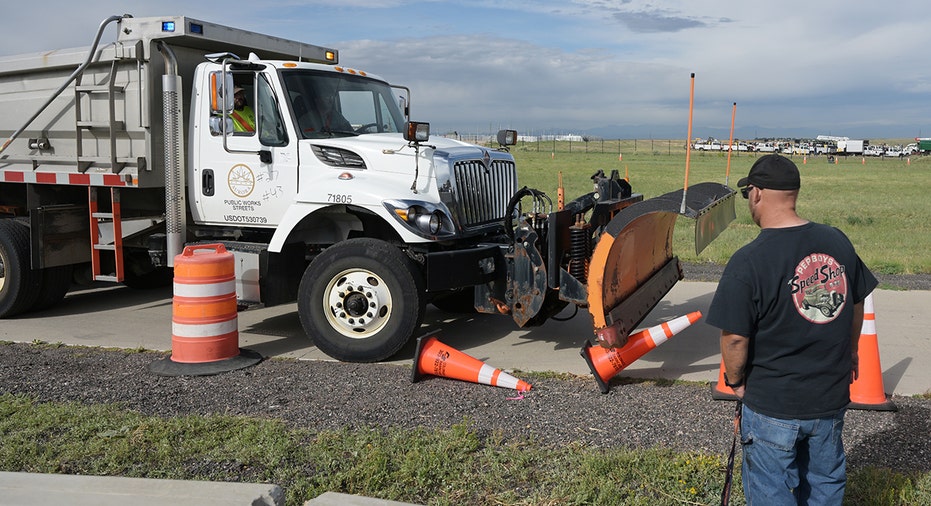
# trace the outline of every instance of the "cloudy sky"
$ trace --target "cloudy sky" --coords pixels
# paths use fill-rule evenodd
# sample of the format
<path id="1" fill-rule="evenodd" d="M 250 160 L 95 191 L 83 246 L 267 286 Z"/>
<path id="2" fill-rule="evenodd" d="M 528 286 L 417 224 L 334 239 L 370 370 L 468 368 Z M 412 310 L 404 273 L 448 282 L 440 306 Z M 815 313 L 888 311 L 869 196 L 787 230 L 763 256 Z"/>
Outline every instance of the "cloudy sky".
<path id="1" fill-rule="evenodd" d="M 695 73 L 693 137 L 727 137 L 736 101 L 736 137 L 844 135 L 856 138 L 887 138 L 931 136 L 931 72 L 926 53 L 931 47 L 931 28 L 925 0 L 890 0 L 877 4 L 836 0 L 771 2 L 723 0 L 459 0 L 441 1 L 373 0 L 228 0 L 221 2 L 106 0 L 52 0 L 44 2 L 17 2 L 17 9 L 4 8 L 4 28 L 0 33 L 0 56 L 89 45 L 100 21 L 112 14 L 130 13 L 137 17 L 181 14 L 213 22 L 339 49 L 341 64 L 380 75 L 388 81 L 412 87 L 414 119 L 431 122 L 433 131 L 485 132 L 514 127 L 523 133 L 574 132 L 625 138 L 684 138 L 687 132 L 691 73 Z M 112 27 L 102 40 L 114 39 Z"/>

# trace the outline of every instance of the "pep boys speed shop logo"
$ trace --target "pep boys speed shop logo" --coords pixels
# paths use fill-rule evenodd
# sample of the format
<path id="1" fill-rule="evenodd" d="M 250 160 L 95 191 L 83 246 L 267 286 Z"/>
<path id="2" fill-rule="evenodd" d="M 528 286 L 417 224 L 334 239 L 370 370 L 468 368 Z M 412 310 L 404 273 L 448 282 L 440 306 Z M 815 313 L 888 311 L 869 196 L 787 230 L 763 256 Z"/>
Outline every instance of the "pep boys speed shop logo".
<path id="1" fill-rule="evenodd" d="M 817 253 L 809 255 L 802 259 L 796 268 L 794 276 L 789 283 L 793 300 L 800 315 L 811 322 L 820 324 L 832 322 L 842 311 L 848 295 L 848 285 L 844 266 L 831 256 L 826 254 Z"/>

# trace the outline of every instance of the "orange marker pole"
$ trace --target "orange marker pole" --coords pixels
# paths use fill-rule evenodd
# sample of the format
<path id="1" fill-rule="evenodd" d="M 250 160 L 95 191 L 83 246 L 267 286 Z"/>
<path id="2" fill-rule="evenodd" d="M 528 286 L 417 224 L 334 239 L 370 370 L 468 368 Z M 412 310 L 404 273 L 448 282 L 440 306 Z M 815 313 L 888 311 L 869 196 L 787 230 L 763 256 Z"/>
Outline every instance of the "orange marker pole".
<path id="1" fill-rule="evenodd" d="M 557 202 L 557 209 L 561 211 L 564 209 L 564 199 L 565 199 L 562 173 L 561 170 L 558 174 Z"/>
<path id="2" fill-rule="evenodd" d="M 731 161 L 731 154 L 733 149 L 734 133 L 735 122 L 736 112 L 736 103 L 734 101 L 732 111 L 732 118 L 730 134 L 730 140 L 727 160 L 725 181 L 725 185 L 728 185 L 729 176 Z"/>
<path id="3" fill-rule="evenodd" d="M 680 214 L 685 214 L 686 208 L 686 197 L 688 185 L 688 179 L 690 162 L 693 117 L 694 97 L 694 85 L 695 75 L 694 71 L 691 75 L 690 94 L 689 115 L 687 132 L 687 148 L 686 159 L 685 182 L 683 189 L 683 196 L 681 205 Z"/>

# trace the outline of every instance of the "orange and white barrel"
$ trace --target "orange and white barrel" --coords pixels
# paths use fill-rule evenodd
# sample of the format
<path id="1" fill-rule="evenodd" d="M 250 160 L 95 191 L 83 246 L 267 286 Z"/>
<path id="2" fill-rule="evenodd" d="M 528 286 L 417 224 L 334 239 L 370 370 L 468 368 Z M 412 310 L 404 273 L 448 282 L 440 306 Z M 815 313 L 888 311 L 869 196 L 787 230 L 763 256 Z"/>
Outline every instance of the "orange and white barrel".
<path id="1" fill-rule="evenodd" d="M 234 256 L 221 244 L 205 244 L 185 247 L 182 253 L 175 257 L 174 268 L 172 328 L 172 361 L 180 363 L 203 363 L 229 359 L 239 355 L 237 304 L 235 285 L 235 267 Z"/>

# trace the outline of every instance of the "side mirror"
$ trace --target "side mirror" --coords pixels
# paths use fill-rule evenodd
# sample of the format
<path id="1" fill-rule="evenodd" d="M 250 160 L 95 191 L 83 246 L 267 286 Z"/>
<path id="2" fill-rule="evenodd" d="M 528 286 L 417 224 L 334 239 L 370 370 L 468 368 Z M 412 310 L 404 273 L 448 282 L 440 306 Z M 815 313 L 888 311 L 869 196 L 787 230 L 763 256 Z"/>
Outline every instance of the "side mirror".
<path id="1" fill-rule="evenodd" d="M 502 146 L 507 146 L 516 145 L 517 141 L 517 130 L 501 130 L 497 132 L 497 142 Z"/>
<path id="2" fill-rule="evenodd" d="M 407 122 L 405 128 L 404 139 L 410 142 L 424 142 L 428 141 L 430 134 L 430 127 L 429 123 L 413 122 Z"/>
<path id="3" fill-rule="evenodd" d="M 219 71 L 210 72 L 209 81 L 210 79 L 210 95 L 211 111 L 216 114 L 221 114 L 225 111 L 232 111 L 234 104 L 233 90 L 234 90 L 233 76 L 229 73 L 225 74 L 226 80 L 223 79 L 224 73 Z"/>

